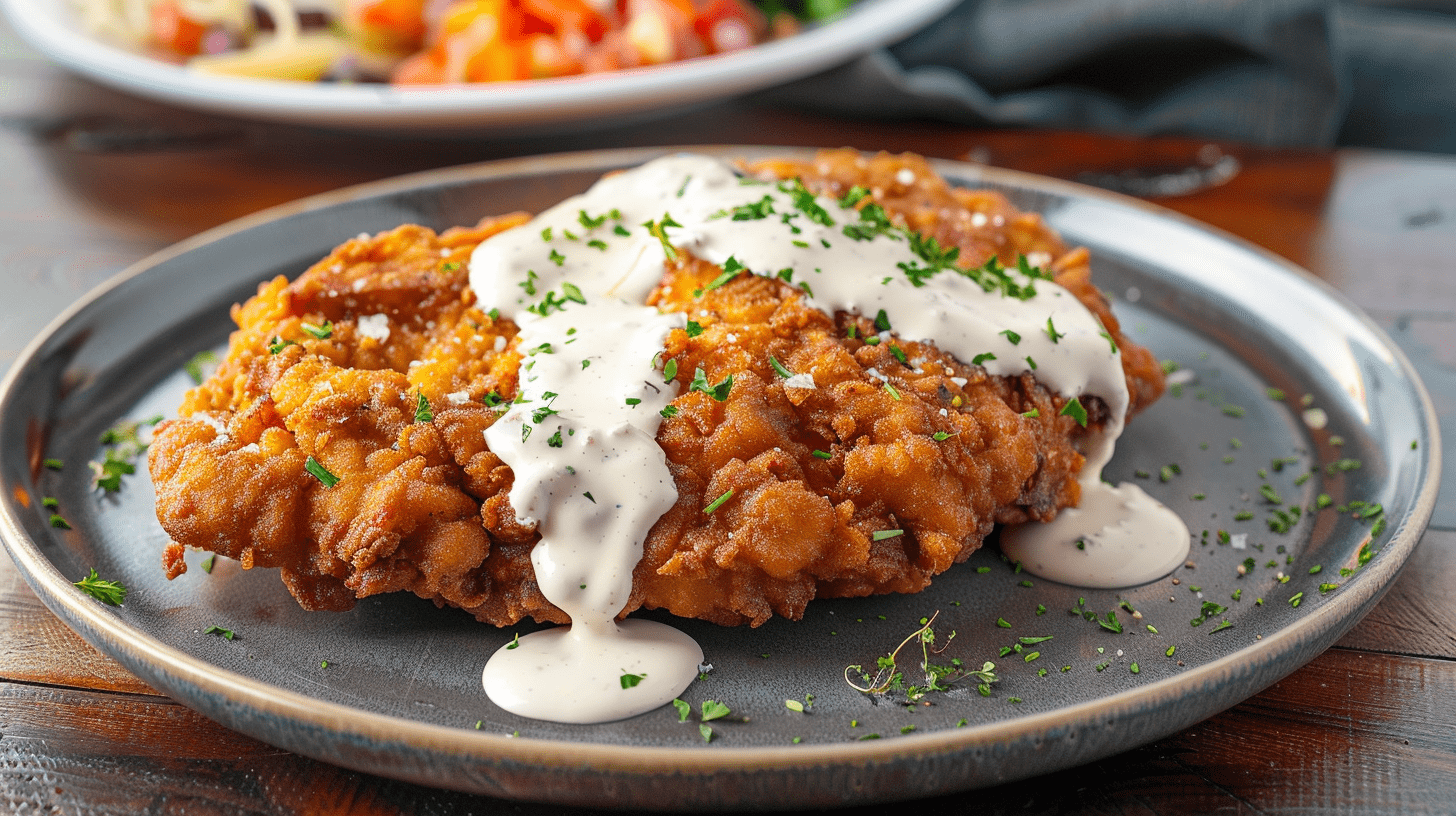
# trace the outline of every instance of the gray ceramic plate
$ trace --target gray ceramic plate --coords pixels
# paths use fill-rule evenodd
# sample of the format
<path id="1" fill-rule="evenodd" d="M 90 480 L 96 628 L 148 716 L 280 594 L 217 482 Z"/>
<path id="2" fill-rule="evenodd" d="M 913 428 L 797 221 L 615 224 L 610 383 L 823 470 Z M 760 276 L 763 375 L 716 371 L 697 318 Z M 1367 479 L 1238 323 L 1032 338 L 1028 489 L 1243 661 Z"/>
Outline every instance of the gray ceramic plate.
<path id="1" fill-rule="evenodd" d="M 152 491 L 144 472 L 127 478 L 119 495 L 94 492 L 86 462 L 101 457 L 100 434 L 119 420 L 172 413 L 189 380 L 182 367 L 196 353 L 225 343 L 228 307 L 273 274 L 296 275 L 342 239 L 410 221 L 442 227 L 517 208 L 541 209 L 613 168 L 634 164 L 662 151 L 624 151 L 525 159 L 430 173 L 309 198 L 209 232 L 139 264 L 71 309 L 28 349 L 0 389 L 0 534 L 34 590 L 64 622 L 154 686 L 230 727 L 292 751 L 373 773 L 505 797 L 642 808 L 803 807 L 869 802 L 974 788 L 1085 762 L 1177 731 L 1253 695 L 1316 656 L 1366 613 L 1395 579 L 1428 520 L 1436 494 L 1439 450 L 1433 409 L 1407 361 L 1371 323 L 1327 287 L 1268 254 L 1152 206 L 1074 185 L 965 164 L 943 163 L 940 170 L 961 184 L 999 188 L 1093 251 L 1095 274 L 1132 334 L 1192 378 L 1132 424 L 1108 475 L 1138 480 L 1184 516 L 1197 537 L 1190 567 L 1153 584 L 1122 592 L 1077 590 L 1015 573 L 989 546 L 918 595 L 818 602 L 799 623 L 774 621 L 754 631 L 683 622 L 715 668 L 685 693 L 687 701 L 722 700 L 734 715 L 713 722 L 711 743 L 668 707 L 614 725 L 568 726 L 520 719 L 496 708 L 480 693 L 480 670 L 489 653 L 513 636 L 411 597 L 372 598 L 345 614 L 302 613 L 272 573 L 220 561 L 210 575 L 196 566 L 171 584 L 161 576 L 163 535 L 152 516 Z M 844 683 L 846 665 L 871 664 L 937 611 L 940 640 L 956 630 L 940 660 L 993 661 L 1000 679 L 985 697 L 968 681 L 913 708 L 865 696 Z M 92 567 L 132 589 L 123 608 L 104 607 L 71 585 Z M 1334 506 L 1303 513 L 1284 534 L 1269 528 L 1275 509 L 1316 508 L 1325 493 Z M 52 528 L 42 497 L 54 497 L 73 530 Z M 1116 613 L 1120 634 L 1074 612 Z M 1380 503 L 1382 515 L 1354 519 L 1351 501 Z M 784 150 L 721 148 L 727 155 L 760 155 Z M 204 633 L 211 625 L 234 631 L 235 640 Z M 784 705 L 813 694 L 804 714 Z M 1327 424 L 1311 428 L 1309 408 L 1319 409 Z M 63 459 L 63 470 L 45 469 L 44 458 Z"/>

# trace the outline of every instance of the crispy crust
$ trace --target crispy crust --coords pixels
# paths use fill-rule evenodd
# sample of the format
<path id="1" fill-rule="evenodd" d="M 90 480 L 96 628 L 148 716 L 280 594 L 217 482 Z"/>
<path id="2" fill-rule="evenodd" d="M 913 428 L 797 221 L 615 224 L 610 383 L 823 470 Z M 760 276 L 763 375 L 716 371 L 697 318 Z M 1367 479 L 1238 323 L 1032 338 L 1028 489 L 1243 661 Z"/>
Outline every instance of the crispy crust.
<path id="1" fill-rule="evenodd" d="M 239 559 L 245 567 L 275 567 L 305 609 L 345 609 L 369 594 L 406 590 L 503 626 L 527 617 L 564 623 L 565 615 L 540 596 L 529 560 L 536 530 L 518 524 L 506 498 L 513 474 L 485 445 L 482 432 L 496 418 L 488 395 L 514 396 L 518 363 L 513 323 L 493 320 L 474 306 L 464 267 L 477 242 L 526 218 L 518 214 L 439 234 L 414 225 L 345 243 L 294 282 L 274 279 L 232 314 L 239 327 L 215 376 L 186 395 L 177 419 L 160 425 L 149 455 L 159 519 L 173 540 L 163 556 L 169 577 L 185 571 L 184 547 L 198 547 Z M 1077 501 L 1082 427 L 1058 413 L 1062 401 L 1028 376 L 998 378 L 923 343 L 899 342 L 912 365 L 846 334 L 872 335 L 871 323 L 853 314 L 828 315 L 806 306 L 796 289 L 773 279 L 747 276 L 693 298 L 721 269 L 684 255 L 669 264 L 649 303 L 688 312 L 705 330 L 694 338 L 679 330 L 669 335 L 664 356 L 717 382 L 732 373 L 735 385 L 724 403 L 697 392 L 681 394 L 658 434 L 679 492 L 677 504 L 651 529 L 625 613 L 643 606 L 730 625 L 800 616 L 811 598 L 916 591 L 976 549 L 995 524 L 1047 519 Z M 834 195 L 861 184 L 897 219 L 961 250 L 962 260 L 978 264 L 993 253 L 1013 265 L 1018 254 L 1047 253 L 1057 279 L 1097 314 L 1121 347 L 1134 412 L 1154 400 L 1163 386 L 1153 355 L 1127 341 L 1090 278 L 1085 249 L 1068 251 L 1037 215 L 1018 212 L 998 194 L 949 188 L 920 158 L 830 151 L 807 163 L 769 162 L 748 169 L 759 174 L 801 177 L 812 189 Z M 785 388 L 768 361 L 770 354 L 793 371 L 813 371 L 817 389 Z M 341 480 L 327 489 L 304 468 L 310 456 Z M 1106 422 L 1106 406 L 1091 399 L 1089 430 Z M 319 340 L 302 328 L 326 321 L 333 333 Z M 734 496 L 710 515 L 701 508 L 731 489 Z M 421 394 L 434 413 L 430 421 L 415 421 Z M 905 534 L 875 541 L 874 532 L 895 529 Z M 388 318 L 387 338 L 376 329 L 380 313 Z M 888 378 L 897 400 L 869 370 Z"/>

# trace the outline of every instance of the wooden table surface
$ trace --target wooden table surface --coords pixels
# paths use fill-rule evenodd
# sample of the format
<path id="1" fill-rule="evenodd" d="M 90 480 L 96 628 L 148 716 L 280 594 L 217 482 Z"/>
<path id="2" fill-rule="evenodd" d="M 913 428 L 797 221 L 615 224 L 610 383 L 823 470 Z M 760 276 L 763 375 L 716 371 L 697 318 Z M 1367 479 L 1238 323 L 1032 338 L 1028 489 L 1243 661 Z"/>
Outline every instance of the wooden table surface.
<path id="1" fill-rule="evenodd" d="M 1437 405 L 1445 432 L 1447 469 L 1456 458 L 1456 159 L 1354 150 L 1293 152 L 1183 139 L 1136 140 L 1072 134 L 987 132 L 940 124 L 843 122 L 735 103 L 644 125 L 535 139 L 427 139 L 335 133 L 227 119 L 161 106 L 72 78 L 28 50 L 0 24 L 0 373 L 53 315 L 113 273 L 173 241 L 273 204 L 363 181 L 454 164 L 560 150 L 657 144 L 752 143 L 906 150 L 1139 189 L 1171 172 L 1232 155 L 1241 168 L 1226 184 L 1156 201 L 1263 245 L 1333 283 L 1376 319 L 1415 361 Z M 1375 610 L 1327 653 L 1252 699 L 1181 733 L 1082 767 L 988 790 L 912 803 L 920 811 L 976 809 L 988 813 L 1450 813 L 1456 810 L 1456 496 L 1449 477 L 1430 528 L 1401 578 Z M 546 814 L 563 809 L 435 790 L 345 770 L 285 752 L 222 728 L 151 689 L 77 638 L 40 604 L 6 556 L 0 553 L 0 801 L 10 813 L 153 813 Z"/>

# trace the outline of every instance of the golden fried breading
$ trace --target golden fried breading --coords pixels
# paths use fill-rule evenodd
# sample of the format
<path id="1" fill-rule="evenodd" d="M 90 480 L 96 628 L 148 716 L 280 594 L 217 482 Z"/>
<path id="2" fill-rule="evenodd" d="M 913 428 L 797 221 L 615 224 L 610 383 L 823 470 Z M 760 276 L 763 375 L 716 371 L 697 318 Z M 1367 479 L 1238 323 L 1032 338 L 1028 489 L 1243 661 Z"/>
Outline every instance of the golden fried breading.
<path id="1" fill-rule="evenodd" d="M 226 359 L 211 379 L 187 395 L 178 419 L 160 425 L 149 455 L 159 519 L 173 539 L 164 556 L 169 577 L 182 573 L 185 546 L 213 550 L 251 566 L 278 567 L 290 591 L 308 609 L 344 609 L 370 594 L 406 590 L 502 626 L 521 620 L 567 621 L 537 589 L 529 554 L 537 539 L 534 527 L 520 525 L 507 499 L 513 474 L 486 446 L 483 433 L 517 389 L 516 326 L 480 312 L 466 283 L 465 265 L 476 242 L 525 218 L 519 214 L 440 234 L 413 225 L 346 243 L 295 281 L 273 280 L 233 313 L 237 326 Z M 679 252 L 648 301 L 661 308 L 687 311 L 703 332 L 672 331 L 663 354 L 685 372 L 701 368 L 712 383 L 734 375 L 726 401 L 684 390 L 658 434 L 678 490 L 678 502 L 649 532 L 626 610 L 653 607 L 729 625 L 799 617 L 812 598 L 920 591 L 939 573 L 969 556 L 996 524 L 1044 520 L 1078 501 L 1079 439 L 1107 422 L 1105 403 L 1084 396 L 1088 428 L 1058 413 L 1064 401 L 1028 375 L 996 378 L 925 343 L 895 341 L 906 359 L 860 339 L 876 333 L 869 320 L 854 314 L 827 315 L 806 305 L 799 290 L 775 279 L 746 275 L 694 297 L 723 270 Z M 1018 212 L 997 193 L 951 189 L 919 158 L 829 151 L 808 163 L 768 162 L 750 168 L 753 173 L 800 178 L 814 191 L 837 195 L 859 184 L 898 221 L 960 248 L 962 262 L 977 266 L 993 253 L 1012 266 L 1021 254 L 1046 253 L 1057 280 L 1096 313 L 1121 348 L 1134 412 L 1157 397 L 1163 384 L 1153 355 L 1127 341 L 1090 278 L 1085 250 L 1068 251 L 1037 215 Z M 813 371 L 816 389 L 787 387 L 770 366 L 770 354 L 792 371 Z M 731 489 L 734 498 L 710 515 L 701 508 Z M 883 529 L 904 533 L 874 541 Z"/>

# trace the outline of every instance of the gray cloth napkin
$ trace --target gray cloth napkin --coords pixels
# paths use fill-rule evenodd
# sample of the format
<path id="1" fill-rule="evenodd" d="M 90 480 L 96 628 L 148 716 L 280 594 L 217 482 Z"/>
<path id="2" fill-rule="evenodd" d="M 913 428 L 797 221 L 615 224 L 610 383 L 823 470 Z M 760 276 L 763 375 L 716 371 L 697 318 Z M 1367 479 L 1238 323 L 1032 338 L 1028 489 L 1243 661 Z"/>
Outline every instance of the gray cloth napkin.
<path id="1" fill-rule="evenodd" d="M 938 119 L 976 126 L 1038 127 L 1149 135 L 1184 135 L 1276 146 L 1356 145 L 1456 153 L 1456 0 L 1406 0 L 1402 3 L 1348 0 L 966 0 L 943 18 L 902 42 L 825 73 L 762 93 L 760 99 L 841 115 L 901 119 Z"/>

